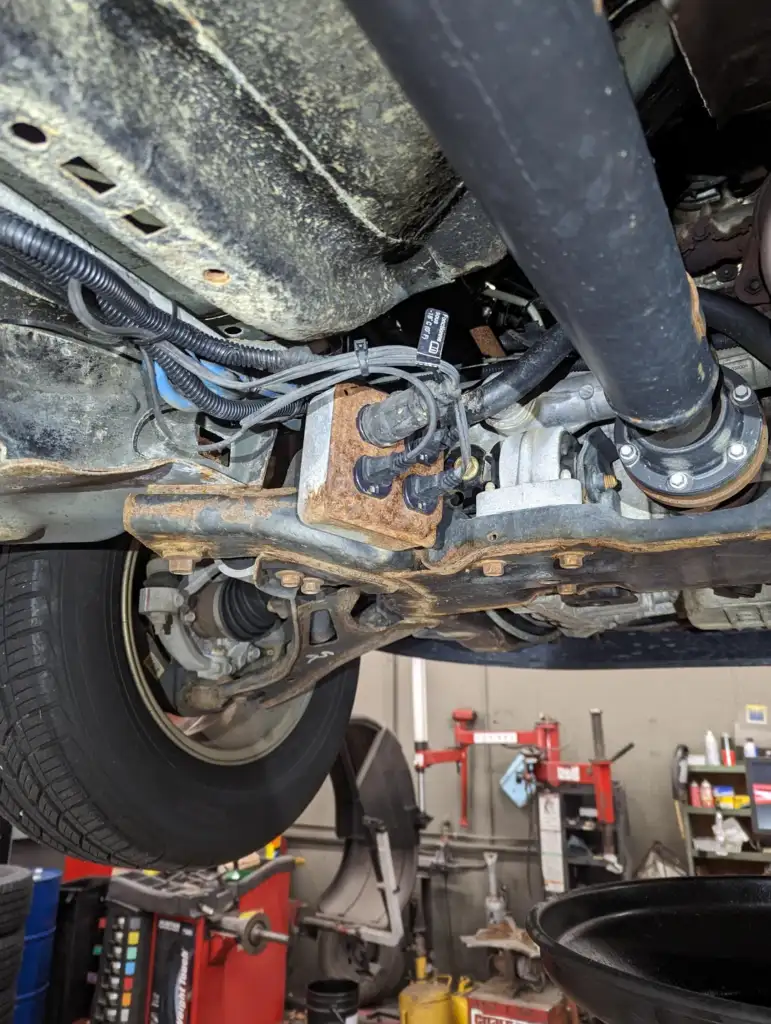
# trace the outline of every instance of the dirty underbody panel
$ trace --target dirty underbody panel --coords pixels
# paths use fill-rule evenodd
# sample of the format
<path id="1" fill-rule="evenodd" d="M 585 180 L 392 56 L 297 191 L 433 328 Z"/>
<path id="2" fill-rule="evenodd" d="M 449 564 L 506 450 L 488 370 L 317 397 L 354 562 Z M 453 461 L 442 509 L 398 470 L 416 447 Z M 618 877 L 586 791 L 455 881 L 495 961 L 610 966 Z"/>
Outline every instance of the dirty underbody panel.
<path id="1" fill-rule="evenodd" d="M 553 336 L 554 305 L 524 263 L 516 264 L 340 0 L 82 0 L 10 0 L 0 41 L 0 211 L 27 221 L 21 232 L 49 231 L 105 260 L 140 296 L 122 304 L 102 286 L 4 240 L 0 270 L 0 543 L 95 543 L 126 533 L 144 547 L 149 570 L 138 614 L 161 616 L 156 638 L 186 674 L 164 674 L 167 699 L 181 713 L 218 712 L 230 701 L 257 696 L 267 707 L 297 697 L 348 660 L 411 636 L 488 653 L 631 628 L 674 631 L 768 628 L 771 618 L 771 465 L 766 450 L 771 364 L 728 333 L 710 349 L 709 414 L 692 436 L 710 439 L 703 468 L 707 502 L 646 486 L 638 462 L 645 435 L 617 436 L 616 407 L 596 357 L 577 368 L 565 321 L 561 359 L 517 391 L 516 374 Z M 718 181 L 708 202 L 693 185 L 678 215 L 660 206 L 668 242 L 670 218 L 693 276 L 722 290 L 747 258 L 744 239 L 756 230 L 754 192 L 735 196 Z M 666 14 L 653 4 L 638 25 L 630 16 L 616 38 L 634 94 L 645 93 L 673 55 Z M 415 427 L 384 439 L 367 433 L 366 407 L 392 408 L 396 388 L 411 396 L 394 422 Z M 220 614 L 237 595 L 267 618 L 265 633 L 234 630 Z M 648 457 L 671 491 L 693 482 L 678 463 L 679 446 Z M 222 335 L 263 345 L 252 362 Z M 424 348 L 426 323 L 443 325 L 437 352 Z M 505 379 L 511 400 L 481 415 L 498 388 Z M 259 418 L 278 394 L 294 411 Z M 648 381 L 656 397 L 670 368 L 663 348 L 659 378 Z M 396 308 L 401 301 L 462 277 L 454 286 Z M 179 382 L 180 367 L 199 380 L 192 397 Z M 285 347 L 260 332 L 317 345 Z M 722 492 L 710 475 L 726 470 L 731 487 Z M 163 378 L 169 345 L 181 361 Z M 220 356 L 200 354 L 214 336 Z M 687 284 L 687 319 L 698 293 Z M 595 289 L 578 281 L 581 303 Z M 639 351 L 639 368 L 651 363 L 649 349 Z"/>
<path id="2" fill-rule="evenodd" d="M 220 309 L 236 320 L 290 340 L 357 327 L 406 297 L 503 258 L 505 247 L 474 201 L 464 190 L 341 0 L 271 0 L 257 5 L 246 0 L 107 0 L 72 4 L 63 0 L 14 0 L 4 6 L 0 67 L 0 177 L 31 197 L 46 193 L 44 206 L 156 284 L 167 274 L 166 290 L 202 313 Z"/>

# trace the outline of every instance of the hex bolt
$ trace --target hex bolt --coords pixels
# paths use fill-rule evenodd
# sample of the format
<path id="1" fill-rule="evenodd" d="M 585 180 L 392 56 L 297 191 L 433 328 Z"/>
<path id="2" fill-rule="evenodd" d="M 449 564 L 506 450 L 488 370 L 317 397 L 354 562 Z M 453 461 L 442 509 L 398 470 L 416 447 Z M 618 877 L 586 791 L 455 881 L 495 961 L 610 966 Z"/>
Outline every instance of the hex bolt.
<path id="1" fill-rule="evenodd" d="M 576 584 L 558 584 L 557 591 L 560 596 L 575 596 L 578 592 L 578 588 Z"/>
<path id="2" fill-rule="evenodd" d="M 689 475 L 686 473 L 678 470 L 670 475 L 667 482 L 670 488 L 674 490 L 682 490 L 686 488 L 690 481 Z"/>
<path id="3" fill-rule="evenodd" d="M 741 461 L 745 459 L 747 455 L 747 448 L 742 442 L 735 442 L 730 445 L 728 449 L 728 457 L 734 461 Z"/>
<path id="4" fill-rule="evenodd" d="M 563 480 L 568 479 L 572 479 L 572 475 L 570 469 L 564 467 L 559 474 L 559 479 Z"/>
<path id="5" fill-rule="evenodd" d="M 303 577 L 301 573 L 295 570 L 281 570 L 276 573 L 276 577 L 281 586 L 288 589 L 296 589 L 302 585 Z"/>
<path id="6" fill-rule="evenodd" d="M 745 384 L 739 384 L 732 390 L 732 397 L 735 401 L 740 403 L 748 401 L 752 396 L 752 390 Z"/>
<path id="7" fill-rule="evenodd" d="M 499 560 L 486 560 L 481 563 L 481 569 L 484 576 L 489 577 L 499 577 L 504 575 L 504 563 Z"/>
<path id="8" fill-rule="evenodd" d="M 192 610 L 188 610 L 182 614 L 182 621 L 189 625 L 196 621 L 196 613 Z"/>
<path id="9" fill-rule="evenodd" d="M 634 445 L 627 443 L 620 445 L 618 451 L 619 457 L 624 464 L 632 464 L 637 460 L 639 453 L 637 449 Z"/>
<path id="10" fill-rule="evenodd" d="M 558 554 L 557 560 L 561 568 L 566 569 L 574 569 L 581 568 L 583 564 L 585 556 L 583 552 L 570 551 Z"/>
<path id="11" fill-rule="evenodd" d="M 195 562 L 193 558 L 186 556 L 177 556 L 168 558 L 168 568 L 170 573 L 177 575 L 188 575 L 194 571 Z"/>
<path id="12" fill-rule="evenodd" d="M 314 596 L 320 593 L 322 586 L 322 580 L 318 578 L 309 576 L 304 578 L 301 584 L 300 589 L 302 594 L 308 596 Z"/>

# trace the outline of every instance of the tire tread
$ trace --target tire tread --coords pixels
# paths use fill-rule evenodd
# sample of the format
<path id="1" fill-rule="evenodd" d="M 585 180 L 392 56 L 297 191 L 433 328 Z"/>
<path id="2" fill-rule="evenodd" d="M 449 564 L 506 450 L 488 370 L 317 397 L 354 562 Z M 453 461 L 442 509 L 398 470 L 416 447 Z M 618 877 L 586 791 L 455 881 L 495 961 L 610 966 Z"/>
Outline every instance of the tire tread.
<path id="1" fill-rule="evenodd" d="M 28 836 L 64 853 L 102 862 L 131 863 L 140 868 L 152 866 L 157 860 L 139 851 L 94 807 L 72 772 L 66 750 L 53 727 L 67 717 L 55 702 L 56 684 L 53 669 L 59 658 L 52 606 L 53 574 L 62 567 L 44 552 L 27 549 L 0 549 L 0 766 L 0 807 L 5 817 Z"/>

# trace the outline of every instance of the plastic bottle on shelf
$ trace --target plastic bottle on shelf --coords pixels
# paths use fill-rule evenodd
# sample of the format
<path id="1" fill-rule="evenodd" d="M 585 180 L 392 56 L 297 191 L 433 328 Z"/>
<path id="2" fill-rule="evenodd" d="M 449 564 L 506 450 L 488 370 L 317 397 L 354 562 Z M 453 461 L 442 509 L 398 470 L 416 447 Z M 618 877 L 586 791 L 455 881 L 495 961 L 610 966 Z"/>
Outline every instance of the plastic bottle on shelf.
<path id="1" fill-rule="evenodd" d="M 727 855 L 727 847 L 723 816 L 721 812 L 717 811 L 712 829 L 716 842 L 716 852 L 721 855 Z"/>
<path id="2" fill-rule="evenodd" d="M 720 750 L 717 738 L 712 730 L 708 730 L 705 735 L 705 757 L 707 765 L 720 765 Z"/>
<path id="3" fill-rule="evenodd" d="M 745 760 L 754 758 L 758 756 L 757 746 L 752 737 L 748 737 L 743 744 L 743 752 Z"/>
<path id="4" fill-rule="evenodd" d="M 700 786 L 696 779 L 690 782 L 689 791 L 689 798 L 690 806 L 695 807 L 702 807 Z"/>
<path id="5" fill-rule="evenodd" d="M 703 807 L 710 808 L 714 807 L 714 796 L 711 784 L 708 779 L 703 779 L 700 786 L 701 806 Z"/>

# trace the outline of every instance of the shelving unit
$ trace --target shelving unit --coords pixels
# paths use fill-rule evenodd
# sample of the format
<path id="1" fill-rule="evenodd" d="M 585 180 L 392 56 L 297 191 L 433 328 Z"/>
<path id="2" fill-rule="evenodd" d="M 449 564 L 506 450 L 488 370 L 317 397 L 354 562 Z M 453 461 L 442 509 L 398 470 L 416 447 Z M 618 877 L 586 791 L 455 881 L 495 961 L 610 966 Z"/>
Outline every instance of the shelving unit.
<path id="1" fill-rule="evenodd" d="M 732 817 L 740 819 L 745 830 L 752 836 L 752 812 L 750 808 L 736 810 L 696 807 L 681 802 L 680 807 L 684 829 L 689 875 L 728 874 L 764 874 L 768 869 L 771 873 L 771 849 L 758 851 L 746 849 L 737 853 L 723 855 L 695 850 L 693 845 L 694 837 L 712 836 L 712 826 L 716 813 L 719 809 L 725 818 Z M 747 792 L 745 764 L 740 763 L 735 766 L 697 765 L 688 767 L 689 780 L 706 778 L 714 785 L 732 785 L 738 794 Z"/>
<path id="2" fill-rule="evenodd" d="M 547 892 L 563 892 L 587 885 L 617 880 L 619 875 L 609 869 L 608 862 L 603 855 L 603 831 L 597 823 L 594 786 L 582 783 L 562 783 L 552 792 L 540 795 L 539 800 L 548 799 L 550 806 L 548 817 L 552 822 L 546 830 L 543 826 L 547 816 L 539 807 L 540 837 L 542 852 L 542 866 Z M 618 782 L 613 782 L 615 821 L 613 828 L 613 851 L 627 878 L 631 865 L 628 846 L 629 828 L 626 800 L 623 788 Z M 577 849 L 577 839 L 582 845 Z"/>

